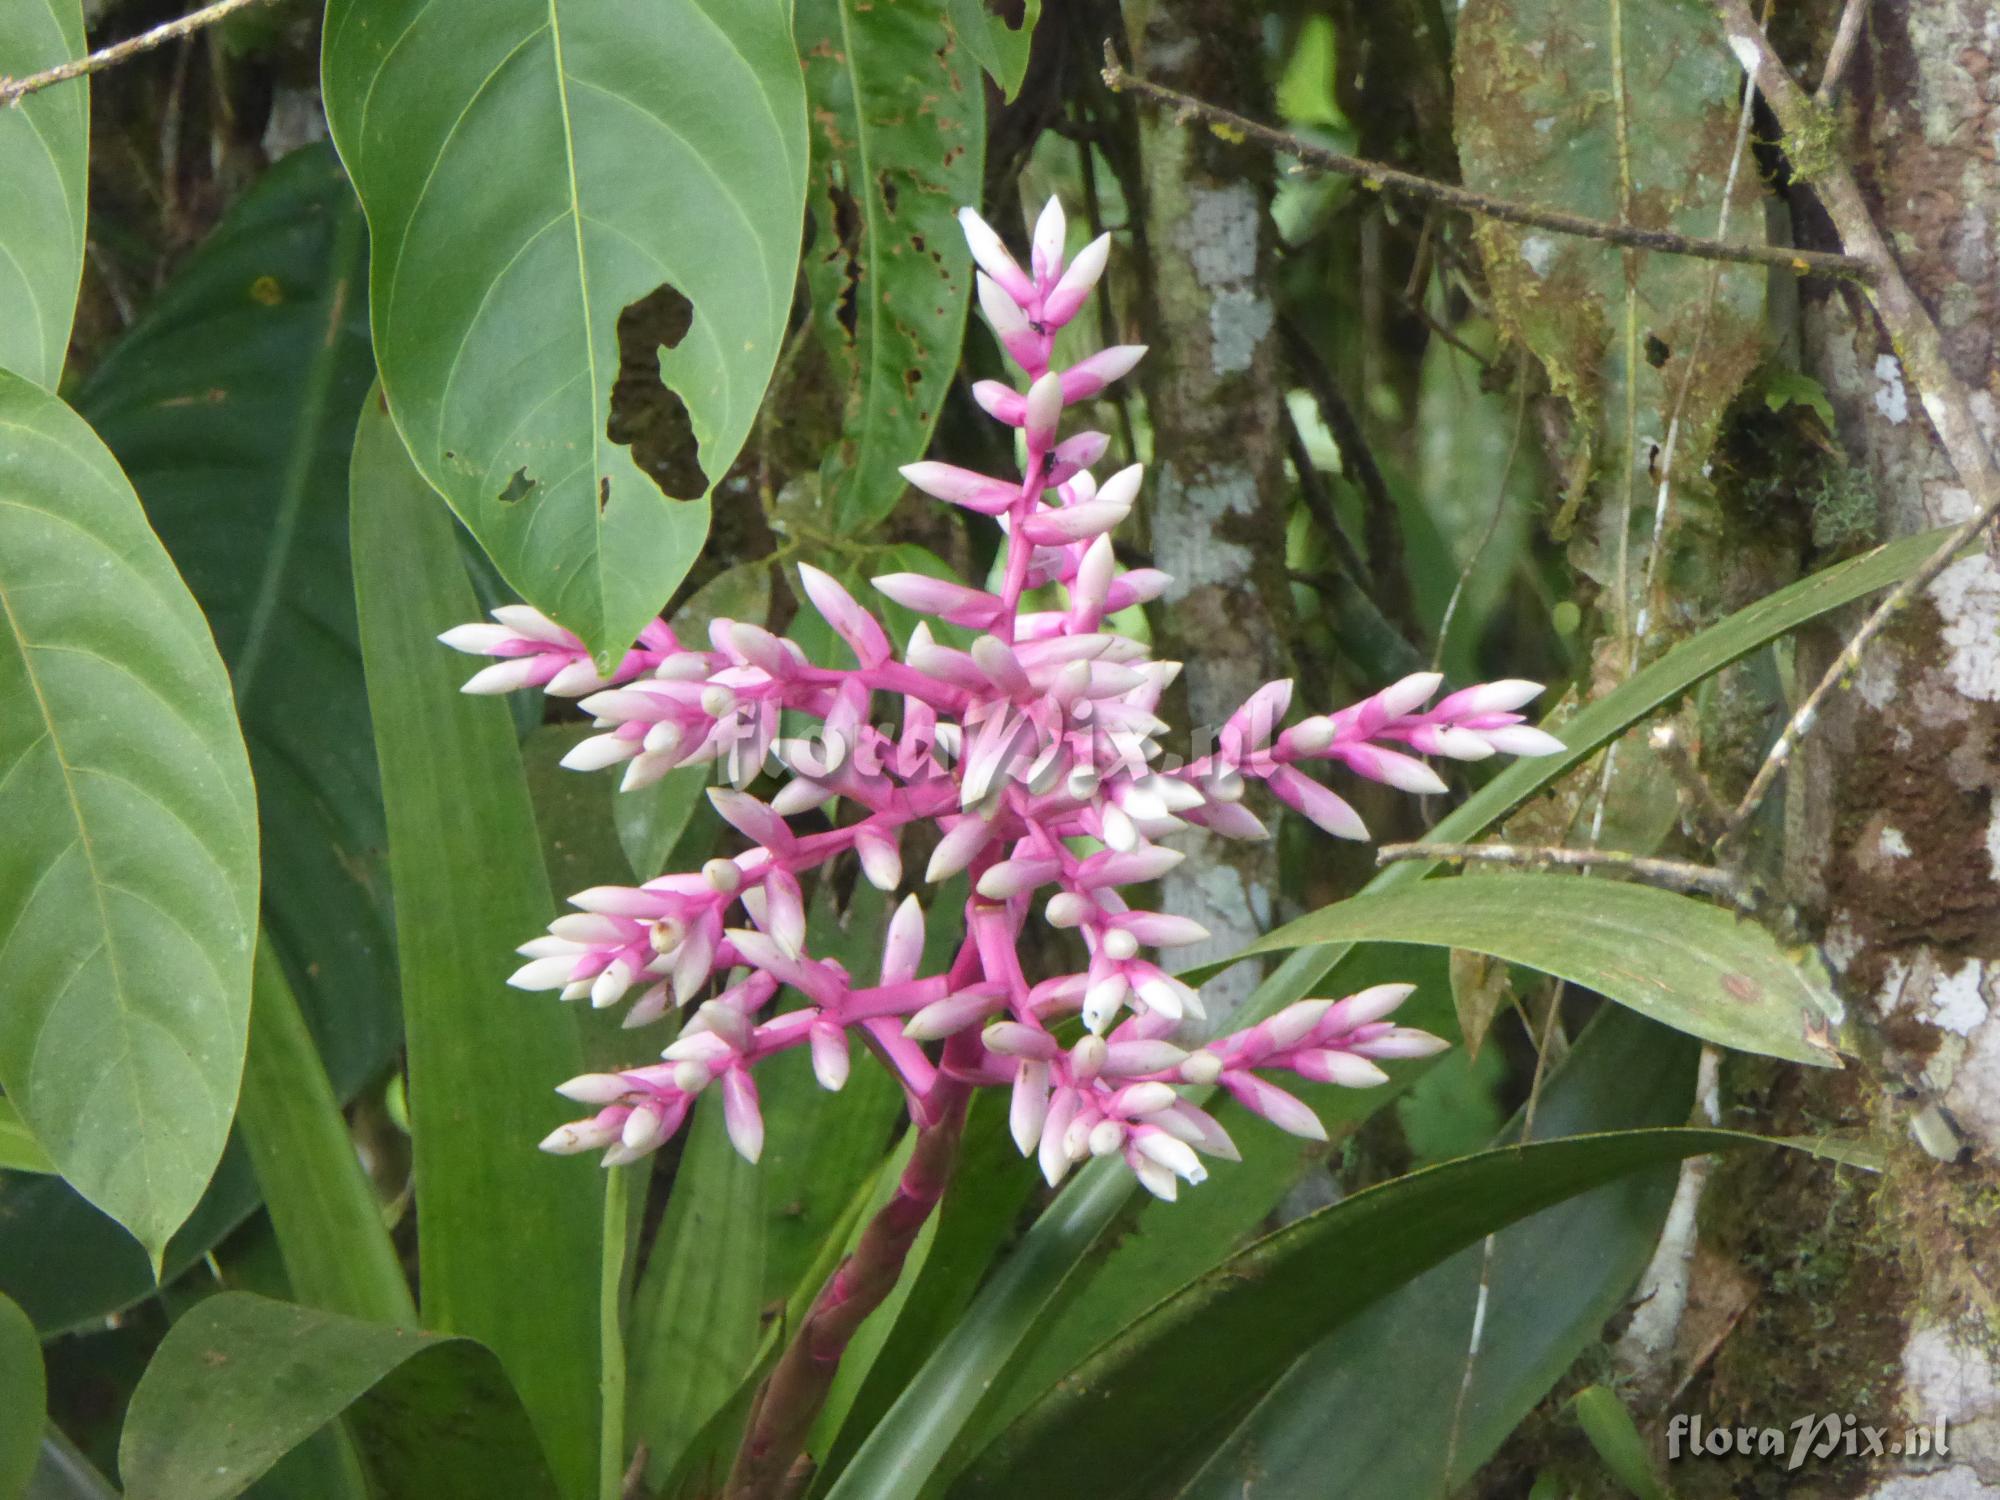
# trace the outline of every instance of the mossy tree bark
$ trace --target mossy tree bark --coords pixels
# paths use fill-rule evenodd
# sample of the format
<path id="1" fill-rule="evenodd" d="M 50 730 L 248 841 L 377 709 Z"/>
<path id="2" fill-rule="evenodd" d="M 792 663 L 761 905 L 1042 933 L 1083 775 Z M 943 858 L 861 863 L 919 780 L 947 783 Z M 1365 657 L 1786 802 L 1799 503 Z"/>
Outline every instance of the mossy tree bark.
<path id="1" fill-rule="evenodd" d="M 1256 687 L 1287 674 L 1284 479 L 1278 342 L 1269 292 L 1271 163 L 1265 154 L 1187 127 L 1164 114 L 1145 112 L 1139 121 L 1148 273 L 1141 307 L 1150 354 L 1142 366 L 1156 459 L 1146 509 L 1154 560 L 1176 579 L 1156 620 L 1161 656 L 1187 663 L 1166 719 L 1190 725 L 1197 748 Z M 1158 0 L 1130 11 L 1138 71 L 1158 81 L 1262 118 L 1269 110 L 1258 16 L 1230 0 Z M 1180 956 L 1189 964 L 1235 952 L 1272 925 L 1277 871 L 1274 846 L 1203 837 L 1184 865 L 1164 881 L 1163 905 L 1204 923 L 1213 940 Z M 1212 1018 L 1219 1021 L 1254 984 L 1254 966 L 1242 965 L 1203 989 Z"/>
<path id="2" fill-rule="evenodd" d="M 1781 826 L 1787 890 L 1819 933 L 1870 1055 L 1841 1076 L 1758 1081 L 1740 1098 L 1811 1123 L 1866 1123 L 1891 1150 L 1891 1170 L 1875 1185 L 1839 1182 L 1777 1162 L 1733 1163 L 1711 1197 L 1713 1236 L 1763 1273 L 1749 1312 L 1685 1406 L 1724 1420 L 1779 1424 L 1828 1410 L 1893 1429 L 1945 1420 L 1949 1461 L 1884 1454 L 1810 1460 L 1820 1493 L 1917 1500 L 2000 1495 L 2000 952 L 2000 549 L 1989 534 L 1983 548 L 1953 564 L 1886 634 L 1810 736 L 1790 776 Z M 2000 442 L 2000 30 L 1989 0 L 1886 0 L 1870 7 L 1861 43 L 1841 82 L 1830 146 L 1847 154 L 1909 279 L 1942 330 L 1948 359 L 1970 390 L 1989 443 Z M 1807 290 L 1803 316 L 1805 363 L 1830 392 L 1844 453 L 1875 494 L 1884 535 L 1903 535 L 1966 519 L 1972 505 L 1932 434 L 1915 384 L 1859 291 L 1822 283 Z M 1828 2 L 1777 41 L 1813 77 L 1831 42 L 1840 5 Z M 1791 190 L 1802 244 L 1833 245 L 1806 182 Z M 1800 691 L 1816 680 L 1842 639 L 1832 631 L 1799 649 Z M 1795 166 L 1810 173 L 1811 142 L 1787 142 Z"/>

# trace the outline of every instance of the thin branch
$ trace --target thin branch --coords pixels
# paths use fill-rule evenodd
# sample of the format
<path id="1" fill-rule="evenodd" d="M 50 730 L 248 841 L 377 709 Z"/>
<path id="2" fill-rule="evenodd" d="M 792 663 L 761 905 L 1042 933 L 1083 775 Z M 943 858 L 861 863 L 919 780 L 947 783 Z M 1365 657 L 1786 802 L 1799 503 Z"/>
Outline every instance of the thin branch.
<path id="1" fill-rule="evenodd" d="M 1841 79 L 1859 40 L 1869 0 L 1846 0 L 1814 100 L 1823 107 L 1831 104 Z"/>
<path id="2" fill-rule="evenodd" d="M 220 21 L 235 12 L 267 0 L 218 0 L 202 9 L 85 56 L 19 79 L 0 78 L 0 108 L 10 107 L 30 93 L 103 70 L 129 58 Z"/>
<path id="3" fill-rule="evenodd" d="M 1739 837 L 1832 691 L 1856 668 L 1863 653 L 1899 609 L 1929 586 L 1959 551 L 2000 516 L 2000 471 L 1975 417 L 1969 392 L 1947 361 L 1938 328 L 1905 279 L 1869 209 L 1851 169 L 1837 155 L 1811 178 L 1811 185 L 1852 257 L 1871 267 L 1866 282 L 1869 297 L 1957 475 L 1973 498 L 1975 509 L 1923 565 L 1888 594 L 1849 641 L 1789 721 L 1733 813 L 1722 842 Z M 1733 50 L 1757 83 L 1788 137 L 1811 132 L 1824 121 L 1821 109 L 1790 76 L 1744 0 L 1714 0 Z"/>
<path id="4" fill-rule="evenodd" d="M 1201 119 L 1227 138 L 1249 140 L 1318 171 L 1357 178 L 1368 187 L 1444 204 L 1488 218 L 1643 250 L 1783 268 L 1798 272 L 1867 281 L 1874 271 L 1872 262 L 1854 256 L 1747 243 L 1733 244 L 1631 225 L 1622 225 L 1482 193 L 1325 148 L 1133 74 L 1107 53 L 1103 76 L 1110 89 L 1131 92 L 1174 109 L 1181 118 Z"/>
<path id="5" fill-rule="evenodd" d="M 1368 550 L 1368 576 L 1374 581 L 1383 613 L 1403 628 L 1414 625 L 1414 604 L 1403 558 L 1402 531 L 1396 501 L 1362 431 L 1357 416 L 1336 383 L 1330 369 L 1305 334 L 1288 319 L 1280 319 L 1279 330 L 1291 364 L 1307 388 L 1340 453 L 1344 473 L 1353 481 L 1364 499 L 1363 538 Z"/>
<path id="6" fill-rule="evenodd" d="M 1387 864 L 1407 860 L 1441 860 L 1449 862 L 1486 862 L 1527 867 L 1606 868 L 1618 869 L 1644 882 L 1717 896 L 1743 908 L 1752 905 L 1751 893 L 1743 877 L 1733 871 L 1668 858 L 1639 856 L 1615 849 L 1577 849 L 1558 846 L 1528 846 L 1499 843 L 1420 843 L 1385 844 L 1377 849 L 1377 864 Z"/>

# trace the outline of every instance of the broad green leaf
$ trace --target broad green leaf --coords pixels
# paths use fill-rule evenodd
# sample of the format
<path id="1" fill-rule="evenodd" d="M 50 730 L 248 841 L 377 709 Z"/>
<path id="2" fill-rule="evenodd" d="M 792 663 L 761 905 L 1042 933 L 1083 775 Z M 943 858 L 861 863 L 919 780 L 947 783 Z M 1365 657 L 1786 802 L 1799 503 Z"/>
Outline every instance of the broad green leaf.
<path id="1" fill-rule="evenodd" d="M 1459 1490 L 1570 1367 L 1623 1301 L 1653 1253 L 1677 1175 L 1663 1166 L 1584 1193 L 1503 1230 L 1494 1239 L 1490 1268 L 1482 1244 L 1471 1245 L 1388 1296 L 1331 1335 L 1285 1372 L 1180 1492 L 1180 1500 L 1271 1500 L 1306 1492 L 1327 1472 L 1347 1475 L 1343 1493 L 1353 1500 L 1435 1500 Z M 1695 1044 L 1620 1007 L 1606 1006 L 1546 1083 L 1535 1116 L 1535 1138 L 1681 1123 L 1688 1117 L 1694 1082 Z M 1466 1373 L 1475 1317 L 1482 1328 L 1478 1356 Z M 1518 1117 L 1505 1139 L 1518 1139 Z"/>
<path id="2" fill-rule="evenodd" d="M 1578 1421 L 1606 1468 L 1636 1500 L 1671 1500 L 1657 1476 L 1647 1444 L 1631 1414 L 1615 1392 L 1603 1385 L 1593 1385 L 1577 1393 L 1570 1402 Z"/>
<path id="3" fill-rule="evenodd" d="M 1042 8 L 1042 0 L 1023 0 L 1020 24 L 1011 25 L 994 11 L 997 6 L 1006 4 L 1006 0 L 949 0 L 949 14 L 957 26 L 960 39 L 998 86 L 1004 99 L 1010 103 L 1019 92 L 1028 64 L 1032 35 Z"/>
<path id="4" fill-rule="evenodd" d="M 1729 240 L 1761 243 L 1766 236 L 1759 175 L 1748 153 L 1730 179 L 1744 79 L 1708 0 L 1466 0 L 1455 43 L 1455 134 L 1467 187 L 1602 219 L 1708 237 L 1718 234 L 1729 184 Z M 1673 470 L 1684 509 L 1707 490 L 1700 478 L 1723 412 L 1763 353 L 1765 270 L 1642 251 L 1482 219 L 1476 229 L 1500 323 L 1542 361 L 1554 391 L 1571 404 L 1579 443 L 1599 458 L 1604 499 L 1595 547 L 1571 554 L 1602 583 L 1613 580 L 1621 519 L 1651 516 L 1650 451 L 1677 425 Z M 1626 560 L 1634 599 L 1643 572 Z"/>
<path id="5" fill-rule="evenodd" d="M 122 1228 L 57 1176 L 0 1171 L 0 1292 L 20 1303 L 44 1337 L 96 1328 L 105 1317 L 149 1297 L 194 1266 L 228 1234 L 255 1211 L 258 1200 L 256 1177 L 237 1131 L 231 1134 L 211 1181 L 188 1219 L 168 1242 L 157 1284 L 149 1254 Z"/>
<path id="6" fill-rule="evenodd" d="M 84 256 L 90 85 L 76 81 L 38 91 L 0 112 L 0 181 L 6 184 L 6 209 L 0 216 L 0 366 L 53 391 L 63 371 Z M 0 0 L 0 77 L 23 77 L 77 58 L 86 50 L 81 0 Z"/>
<path id="7" fill-rule="evenodd" d="M 0 1008 L 0 1083 L 68 1181 L 133 1233 L 156 1262 L 214 1173 L 233 1113 L 247 1027 L 258 868 L 254 791 L 223 668 L 204 620 L 153 534 L 123 473 L 86 424 L 56 398 L 20 377 L 0 371 L 0 827 L 0 959 L 8 973 L 9 1002 Z"/>
<path id="8" fill-rule="evenodd" d="M 53 1174 L 57 1169 L 21 1119 L 18 1111 L 4 1095 L 0 1095 L 0 1169 L 33 1174 Z"/>
<path id="9" fill-rule="evenodd" d="M 1121 1166 L 1099 1162 L 1078 1175 L 998 1267 L 957 1326 L 943 1339 L 828 1492 L 832 1500 L 901 1500 L 918 1495 L 948 1455 L 1063 1283 L 1136 1191 Z M 1795 583 L 1688 639 L 1558 728 L 1566 746 L 1564 753 L 1511 764 L 1432 831 L 1438 841 L 1466 841 L 1696 682 L 1820 615 L 1907 577 L 1936 549 L 1942 531 L 1896 541 Z M 1241 1017 L 1246 1024 L 1314 991 L 1355 947 L 1340 943 L 1294 951 L 1258 988 Z M 1421 878 L 1433 865 L 1415 861 L 1394 864 L 1370 881 L 1370 891 L 1395 890 Z"/>
<path id="10" fill-rule="evenodd" d="M 747 438 L 786 329 L 799 255 L 807 153 L 804 94 L 786 0 L 627 0 L 565 5 L 544 0 L 332 0 L 326 22 L 322 81 L 331 131 L 367 208 L 372 242 L 370 313 L 385 391 L 414 460 L 527 600 L 577 631 L 608 664 L 661 608 L 697 554 L 707 530 L 708 498 Z M 699 459 L 679 443 L 675 500 L 610 432 L 621 322 L 629 313 L 658 350 L 657 371 L 641 352 L 633 396 L 690 429 Z"/>
<path id="11" fill-rule="evenodd" d="M 907 0 L 890 6 L 863 0 L 801 0 L 795 18 L 812 120 L 812 160 L 808 200 L 813 235 L 804 262 L 818 338 L 843 404 L 841 435 L 821 468 L 820 504 L 843 537 L 863 532 L 886 515 L 906 489 L 897 469 L 922 457 L 958 361 L 973 273 L 955 212 L 981 198 L 985 134 L 984 85 L 970 49 L 960 45 L 950 0 Z"/>
<path id="12" fill-rule="evenodd" d="M 38 1462 L 46 1403 L 45 1375 L 39 1338 L 31 1322 L 16 1304 L 0 1295 L 0 1390 L 6 1393 L 0 1404 L 0 1495 L 22 1496 Z"/>
<path id="13" fill-rule="evenodd" d="M 294 152 L 261 176 L 90 375 L 76 403 L 120 461 L 213 629 L 232 681 L 258 789 L 265 876 L 264 923 L 341 1096 L 378 1076 L 401 1041 L 380 794 L 356 629 L 347 534 L 347 468 L 357 416 L 372 373 L 364 301 L 365 236 L 358 207 L 333 152 L 323 145 Z"/>
<path id="14" fill-rule="evenodd" d="M 1254 954 L 1336 942 L 1405 941 L 1490 954 L 1582 985 L 1678 1030 L 1727 1047 L 1822 1066 L 1840 1066 L 1827 1033 L 1841 1010 L 1817 961 L 1788 958 L 1766 930 L 1746 918 L 1680 894 L 1634 883 L 1531 872 L 1436 879 L 1334 903 L 1275 930 L 1245 951 Z"/>
<path id="15" fill-rule="evenodd" d="M 560 1493 L 500 1360 L 474 1340 L 388 1326 L 232 1291 L 209 1297 L 175 1322 L 133 1394 L 120 1445 L 119 1470 L 129 1494 L 186 1500 L 224 1500 L 241 1493 L 284 1455 L 343 1414 L 383 1500 L 418 1500 L 456 1494 L 551 1500 Z"/>
<path id="16" fill-rule="evenodd" d="M 363 1170 L 331 1086 L 280 963 L 268 943 L 258 947 L 250 1031 L 239 1107 L 242 1131 L 282 1255 L 292 1295 L 307 1306 L 394 1324 L 415 1324 L 415 1310 L 375 1192 Z"/>
<path id="17" fill-rule="evenodd" d="M 565 1494 L 575 1500 L 595 1493 L 599 1396 L 598 1305 L 603 1182 L 595 1166 L 540 1155 L 535 1143 L 572 1113 L 552 1087 L 583 1069 L 578 1023 L 571 1010 L 505 988 L 514 945 L 543 928 L 554 908 L 512 724 L 504 704 L 460 693 L 461 660 L 437 643 L 438 633 L 475 615 L 449 517 L 411 464 L 377 397 L 364 404 L 353 463 L 353 550 L 359 618 L 389 832 L 407 1049 L 423 1318 L 428 1326 L 477 1338 L 497 1355 L 519 1391 Z"/>
<path id="18" fill-rule="evenodd" d="M 649 1448 L 648 1472 L 656 1479 L 670 1471 L 705 1422 L 726 1403 L 750 1366 L 758 1348 L 763 1268 L 764 1185 L 757 1167 L 736 1154 L 724 1129 L 719 1095 L 712 1094 L 697 1106 L 663 1221 L 648 1264 L 635 1289 L 630 1323 L 627 1428 L 630 1442 Z"/>
<path id="19" fill-rule="evenodd" d="M 1075 1492 L 1111 1497 L 1156 1495 L 1301 1354 L 1383 1296 L 1460 1248 L 1544 1208 L 1644 1168 L 1744 1143 L 1752 1138 L 1718 1130 L 1657 1129 L 1599 1134 L 1496 1150 L 1412 1173 L 1350 1197 L 1264 1238 L 1166 1300 L 1094 1353 L 987 1448 L 953 1486 L 954 1500 L 1027 1493 L 1039 1474 L 1060 1473 Z"/>

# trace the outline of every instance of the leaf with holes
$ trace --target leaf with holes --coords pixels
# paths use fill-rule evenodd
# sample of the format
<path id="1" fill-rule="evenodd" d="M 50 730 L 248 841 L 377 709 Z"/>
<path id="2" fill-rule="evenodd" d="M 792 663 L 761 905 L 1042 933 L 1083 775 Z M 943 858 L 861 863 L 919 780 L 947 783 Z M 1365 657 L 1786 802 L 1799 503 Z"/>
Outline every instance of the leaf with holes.
<path id="1" fill-rule="evenodd" d="M 358 413 L 373 372 L 364 309 L 365 237 L 358 207 L 332 150 L 322 144 L 292 153 L 259 179 L 94 370 L 76 403 L 126 469 L 155 527 L 209 620 L 230 673 L 257 782 L 265 871 L 264 923 L 342 1099 L 379 1074 L 401 1041 L 380 792 L 356 627 L 347 533 L 347 467 Z"/>
<path id="2" fill-rule="evenodd" d="M 327 15 L 322 77 L 330 127 L 369 215 L 371 316 L 382 379 L 397 424 L 415 460 L 524 597 L 581 634 L 605 660 L 620 654 L 682 578 L 707 533 L 707 494 L 741 450 L 770 375 L 792 302 L 800 242 L 807 153 L 804 93 L 785 0 L 605 0 L 584 6 L 541 0 L 333 0 Z"/>
<path id="3" fill-rule="evenodd" d="M 62 373 L 84 255 L 86 173 L 89 126 L 89 87 L 82 81 L 39 90 L 9 107 L 0 107 L 0 181 L 6 184 L 5 212 L 0 214 L 0 366 L 53 390 Z M 0 0 L 0 78 L 26 76 L 74 59 L 85 51 L 81 0 Z"/>
<path id="4" fill-rule="evenodd" d="M 967 48 L 997 84 L 1004 99 L 1011 103 L 1018 93 L 1026 73 L 1033 33 L 1042 9 L 1041 0 L 950 0 L 949 11 Z"/>
<path id="5" fill-rule="evenodd" d="M 67 1180 L 136 1236 L 156 1261 L 215 1170 L 233 1114 L 247 1031 L 259 870 L 254 791 L 225 673 L 204 620 L 150 528 L 126 479 L 87 425 L 56 398 L 20 377 L 0 371 L 0 827 L 0 962 L 8 976 L 8 1000 L 0 1009 L 0 1084 Z"/>
<path id="6" fill-rule="evenodd" d="M 979 202 L 984 158 L 984 86 L 943 0 L 918 0 L 887 6 L 856 0 L 802 0 L 796 23 L 813 120 L 809 210 L 813 232 L 805 263 L 816 330 L 845 403 L 841 436 L 822 468 L 821 502 L 844 535 L 866 529 L 886 515 L 906 489 L 897 469 L 921 457 L 959 359 L 972 269 L 955 210 Z"/>

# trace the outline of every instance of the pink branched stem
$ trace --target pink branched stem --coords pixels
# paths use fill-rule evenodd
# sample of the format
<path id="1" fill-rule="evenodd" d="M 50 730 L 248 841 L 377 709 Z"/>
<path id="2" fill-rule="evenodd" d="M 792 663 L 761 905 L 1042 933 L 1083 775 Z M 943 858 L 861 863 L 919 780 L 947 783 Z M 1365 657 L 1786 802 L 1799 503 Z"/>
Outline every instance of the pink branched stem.
<path id="1" fill-rule="evenodd" d="M 523 604 L 445 633 L 447 645 L 491 659 L 466 690 L 575 697 L 598 729 L 563 761 L 579 771 L 621 766 L 627 790 L 686 766 L 715 766 L 728 782 L 709 795 L 744 847 L 695 871 L 579 892 L 545 934 L 523 944 L 513 986 L 625 1009 L 629 1029 L 682 1020 L 657 1062 L 569 1079 L 558 1092 L 594 1110 L 542 1141 L 554 1154 L 600 1151 L 611 1166 L 657 1151 L 711 1090 L 736 1150 L 755 1162 L 765 1137 L 755 1072 L 770 1055 L 805 1046 L 821 1087 L 843 1088 L 857 1041 L 898 1079 L 920 1137 L 901 1187 L 819 1298 L 761 1395 L 731 1493 L 767 1495 L 783 1484 L 853 1330 L 886 1295 L 947 1177 L 971 1087 L 1008 1089 L 1012 1138 L 1054 1187 L 1089 1157 L 1117 1157 L 1148 1192 L 1169 1200 L 1237 1151 L 1222 1125 L 1181 1091 L 1214 1086 L 1283 1131 L 1325 1139 L 1313 1110 L 1267 1074 L 1360 1088 L 1387 1081 L 1383 1063 L 1426 1056 L 1445 1043 L 1388 1020 L 1411 987 L 1385 984 L 1339 999 L 1306 999 L 1232 1034 L 1200 1040 L 1200 993 L 1167 970 L 1167 953 L 1208 936 L 1185 915 L 1134 908 L 1129 899 L 1185 858 L 1166 842 L 1194 825 L 1229 839 L 1269 836 L 1243 797 L 1255 784 L 1335 838 L 1368 837 L 1357 811 L 1321 778 L 1334 771 L 1422 794 L 1447 790 L 1424 756 L 1465 761 L 1561 748 L 1521 714 L 1540 686 L 1509 680 L 1444 693 L 1438 673 L 1412 675 L 1338 711 L 1288 719 L 1293 684 L 1277 681 L 1257 690 L 1184 765 L 1167 758 L 1157 708 L 1179 669 L 1115 622 L 1133 608 L 1167 598 L 1172 580 L 1154 568 L 1120 569 L 1110 536 L 1139 500 L 1142 466 L 1094 478 L 1110 440 L 1095 430 L 1061 435 L 1064 415 L 1131 371 L 1145 349 L 1120 345 L 1053 369 L 1054 334 L 1077 313 L 1106 265 L 1108 235 L 1067 257 L 1063 211 L 1052 201 L 1036 223 L 1026 270 L 977 214 L 962 212 L 983 314 L 1026 385 L 980 380 L 971 395 L 1019 438 L 1019 478 L 993 477 L 932 460 L 904 467 L 910 485 L 1005 530 L 998 577 L 962 582 L 900 572 L 871 580 L 884 597 L 929 618 L 899 650 L 881 623 L 829 574 L 801 564 L 799 586 L 855 659 L 853 667 L 819 667 L 794 643 L 746 621 L 713 620 L 704 646 L 655 620 L 607 675 L 571 631 Z M 961 944 L 943 972 L 922 974 L 926 912 L 913 891 L 894 908 L 873 979 L 809 952 L 803 877 L 848 858 L 884 893 L 967 876 Z M 1026 926 L 1039 918 L 1080 967 L 1031 977 L 1019 951 Z M 930 851 L 919 881 L 905 878 L 905 835 L 926 829 Z M 766 802 L 749 791 L 769 768 L 781 782 Z M 1083 1035 L 1057 1039 L 1074 1017 Z"/>
<path id="2" fill-rule="evenodd" d="M 726 1500 L 760 1500 L 783 1495 L 837 1373 L 841 1357 L 862 1323 L 892 1293 L 913 1244 L 944 1194 L 956 1161 L 972 1088 L 963 1082 L 948 1079 L 937 1100 L 938 1120 L 921 1130 L 892 1198 L 871 1219 L 853 1251 L 835 1270 L 757 1394 L 725 1493 Z"/>

